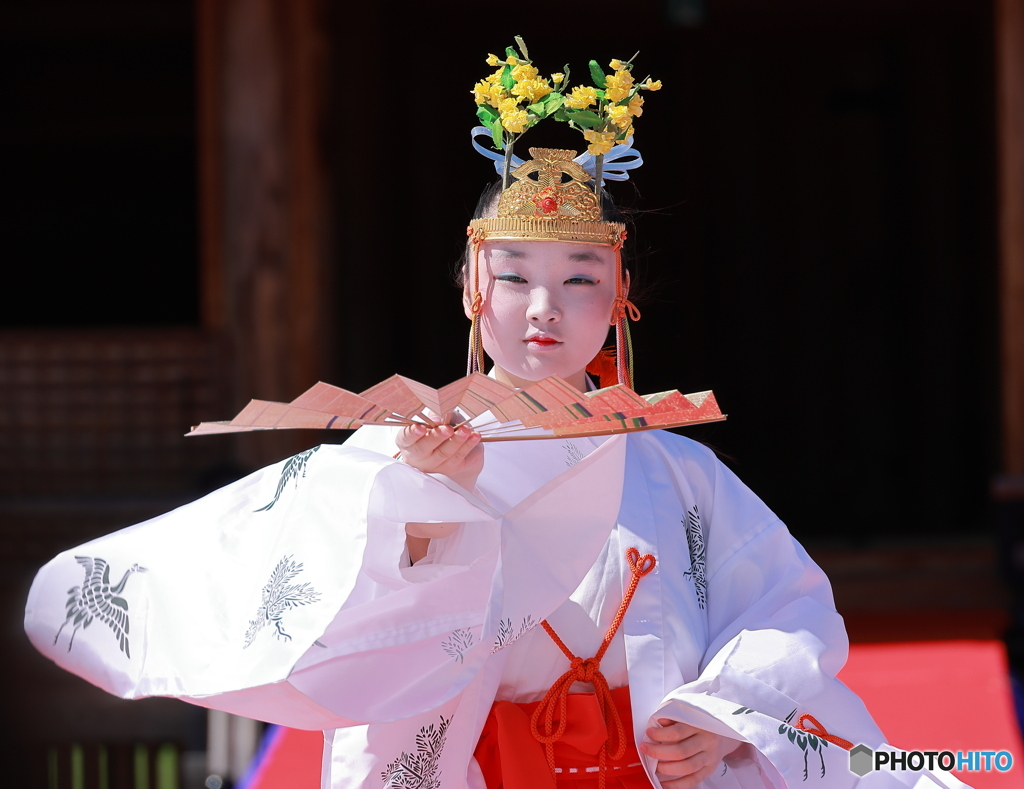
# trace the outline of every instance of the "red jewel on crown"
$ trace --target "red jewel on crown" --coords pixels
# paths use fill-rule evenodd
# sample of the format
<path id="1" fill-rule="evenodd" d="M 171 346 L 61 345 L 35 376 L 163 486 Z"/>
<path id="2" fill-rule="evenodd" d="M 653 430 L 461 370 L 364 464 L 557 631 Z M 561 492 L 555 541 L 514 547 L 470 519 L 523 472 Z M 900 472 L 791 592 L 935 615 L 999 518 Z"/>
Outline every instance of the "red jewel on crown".
<path id="1" fill-rule="evenodd" d="M 537 207 L 535 214 L 539 216 L 558 212 L 560 203 L 558 198 L 551 187 L 547 187 L 532 198 L 533 201 Z"/>

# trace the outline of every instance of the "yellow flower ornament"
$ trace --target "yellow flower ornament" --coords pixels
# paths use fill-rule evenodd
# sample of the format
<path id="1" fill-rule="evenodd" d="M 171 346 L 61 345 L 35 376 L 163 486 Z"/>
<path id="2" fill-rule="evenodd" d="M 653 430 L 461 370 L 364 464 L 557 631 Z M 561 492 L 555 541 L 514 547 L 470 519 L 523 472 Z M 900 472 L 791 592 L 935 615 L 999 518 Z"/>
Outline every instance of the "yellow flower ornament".
<path id="1" fill-rule="evenodd" d="M 487 57 L 486 64 L 499 67 L 495 72 L 476 84 L 473 89 L 478 118 L 491 132 L 493 145 L 498 150 L 506 149 L 525 131 L 560 108 L 564 99 L 565 73 L 557 74 L 558 79 L 541 77 L 538 69 L 533 64 L 522 38 L 516 36 L 516 47 L 507 47 L 504 59 L 492 54 Z"/>
<path id="2" fill-rule="evenodd" d="M 519 134 L 525 131 L 530 122 L 529 114 L 523 110 L 516 110 L 501 115 L 500 120 L 502 127 L 508 132 L 515 134 Z"/>
<path id="3" fill-rule="evenodd" d="M 512 77 L 516 82 L 520 82 L 534 80 L 538 74 L 538 69 L 532 65 L 526 64 L 518 65 L 512 69 Z"/>
<path id="4" fill-rule="evenodd" d="M 616 132 L 601 132 L 588 129 L 583 132 L 585 139 L 589 142 L 588 151 L 596 156 L 607 154 L 612 148 L 615 143 L 616 136 Z"/>
<path id="5" fill-rule="evenodd" d="M 576 86 L 565 98 L 563 106 L 553 117 L 566 122 L 583 133 L 590 153 L 598 157 L 608 153 L 614 144 L 627 144 L 634 133 L 634 119 L 642 115 L 644 100 L 639 94 L 642 90 L 659 90 L 661 82 L 653 82 L 649 78 L 637 84 L 632 73 L 634 56 L 629 60 L 612 59 L 609 65 L 613 73 L 607 74 L 597 61 L 590 61 L 589 70 L 593 86 Z"/>
<path id="6" fill-rule="evenodd" d="M 476 104 L 480 105 L 482 104 L 489 103 L 490 93 L 490 84 L 485 81 L 481 81 L 474 85 L 473 91 Z"/>
<path id="7" fill-rule="evenodd" d="M 597 89 L 587 86 L 578 86 L 573 88 L 571 94 L 566 98 L 564 103 L 566 107 L 577 110 L 584 109 L 597 103 L 598 99 L 597 93 Z"/>
<path id="8" fill-rule="evenodd" d="M 606 77 L 605 97 L 608 102 L 614 104 L 630 97 L 634 79 L 628 70 L 619 70 L 610 76 Z"/>
<path id="9" fill-rule="evenodd" d="M 632 72 L 635 55 L 625 62 L 617 58 L 610 61 L 610 75 L 596 60 L 589 63 L 590 84 L 575 85 L 570 91 L 568 66 L 548 78 L 542 77 L 531 59 L 522 38 L 516 36 L 516 47 L 507 47 L 504 59 L 490 53 L 485 61 L 498 70 L 472 87 L 479 120 L 490 130 L 494 149 L 505 152 L 506 174 L 512 160 L 511 147 L 519 136 L 545 118 L 565 122 L 582 133 L 588 144 L 588 151 L 597 158 L 598 180 L 601 172 L 603 158 L 616 144 L 627 145 L 634 133 L 634 121 L 643 114 L 644 99 L 639 92 L 661 90 L 662 84 L 649 78 L 637 83 Z"/>
<path id="10" fill-rule="evenodd" d="M 625 106 L 616 104 L 608 109 L 609 117 L 614 124 L 621 129 L 625 129 L 631 125 L 633 117 L 628 106 Z"/>
<path id="11" fill-rule="evenodd" d="M 528 101 L 533 104 L 552 92 L 552 87 L 548 84 L 546 80 L 529 79 L 518 82 L 512 89 L 512 94 Z"/>

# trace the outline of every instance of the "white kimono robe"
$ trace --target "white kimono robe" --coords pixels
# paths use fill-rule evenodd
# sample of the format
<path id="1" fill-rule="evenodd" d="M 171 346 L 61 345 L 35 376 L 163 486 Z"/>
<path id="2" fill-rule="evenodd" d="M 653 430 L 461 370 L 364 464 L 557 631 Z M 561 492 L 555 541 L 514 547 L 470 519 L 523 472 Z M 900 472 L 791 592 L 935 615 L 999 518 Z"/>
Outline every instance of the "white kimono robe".
<path id="1" fill-rule="evenodd" d="M 826 578 L 770 510 L 706 449 L 688 439 L 658 431 L 599 439 L 520 441 L 486 445 L 485 466 L 474 494 L 396 462 L 391 430 L 365 427 L 344 446 L 324 445 L 267 468 L 175 511 L 60 554 L 40 571 L 29 594 L 25 627 L 37 648 L 60 665 L 122 698 L 164 695 L 293 727 L 325 730 L 324 787 L 482 787 L 482 777 L 472 755 L 502 675 L 507 646 L 558 608 L 579 584 L 606 544 L 622 559 L 619 583 L 606 592 L 616 606 L 630 578 L 624 552 L 632 546 L 657 558 L 657 569 L 642 579 L 622 626 L 637 743 L 654 718 L 667 717 L 747 742 L 703 785 L 709 789 L 740 787 L 962 786 L 949 774 L 872 772 L 861 780 L 850 771 L 847 751 L 792 727 L 808 712 L 832 734 L 876 750 L 884 739 L 858 698 L 834 678 L 847 656 L 847 638 Z M 453 536 L 432 543 L 429 562 L 407 567 L 405 522 L 461 522 Z M 654 762 L 644 763 L 655 787 Z"/>

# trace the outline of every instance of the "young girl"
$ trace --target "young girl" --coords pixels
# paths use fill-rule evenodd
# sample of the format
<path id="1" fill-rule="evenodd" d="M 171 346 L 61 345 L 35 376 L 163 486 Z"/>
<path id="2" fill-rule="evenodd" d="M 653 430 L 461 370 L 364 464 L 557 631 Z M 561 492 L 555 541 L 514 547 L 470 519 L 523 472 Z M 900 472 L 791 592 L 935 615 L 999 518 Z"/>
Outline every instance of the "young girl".
<path id="1" fill-rule="evenodd" d="M 519 388 L 552 375 L 560 376 L 583 392 L 587 389 L 586 365 L 601 351 L 616 295 L 615 277 L 619 275 L 612 248 L 571 242 L 510 240 L 483 243 L 480 287 L 486 306 L 481 322 L 484 349 L 494 362 L 493 375 L 498 380 Z M 647 729 L 638 749 L 653 760 L 664 787 L 695 787 L 741 745 L 739 741 L 662 717 Z M 467 490 L 474 490 L 485 460 L 479 433 L 467 428 L 417 426 L 401 430 L 396 440 L 404 462 L 424 472 L 443 474 Z M 608 625 L 609 600 L 596 600 L 608 594 L 591 570 L 576 594 L 548 616 L 548 622 L 566 621 L 558 630 L 574 646 L 597 652 Z M 539 663 L 545 679 L 540 683 L 511 677 L 499 687 L 498 698 L 534 700 L 554 669 L 565 663 L 540 637 L 541 645 L 512 647 L 512 659 Z M 407 524 L 410 557 L 414 563 L 426 557 L 430 540 L 449 536 L 458 524 Z M 615 776 L 643 774 L 636 749 L 630 742 L 624 750 L 630 756 L 615 768 Z M 605 655 L 606 666 L 616 666 L 621 687 L 626 688 L 622 655 Z M 470 319 L 472 302 L 467 284 L 463 302 Z M 619 640 L 614 641 L 617 652 L 623 648 Z M 591 597 L 589 605 L 576 600 Z"/>
<path id="2" fill-rule="evenodd" d="M 457 416 L 441 414 L 436 427 L 362 428 L 344 446 L 324 445 L 269 467 L 184 508 L 60 555 L 40 572 L 30 594 L 25 625 L 35 646 L 55 661 L 120 696 L 166 695 L 286 725 L 325 730 L 324 787 L 554 787 L 710 787 L 855 786 L 848 749 L 861 744 L 877 750 L 884 740 L 860 701 L 834 677 L 846 659 L 847 639 L 826 578 L 772 512 L 702 445 L 661 430 L 595 438 L 483 443 L 473 424 L 455 427 Z M 630 283 L 619 256 L 625 232 L 571 153 L 536 148 L 511 186 L 483 205 L 472 223 L 463 304 L 472 322 L 471 369 L 483 349 L 494 362 L 493 378 L 517 388 L 556 374 L 582 391 L 590 387 L 585 368 L 600 352 L 611 323 L 621 340 Z M 869 772 L 869 785 L 959 785 L 955 778 L 926 772 Z"/>

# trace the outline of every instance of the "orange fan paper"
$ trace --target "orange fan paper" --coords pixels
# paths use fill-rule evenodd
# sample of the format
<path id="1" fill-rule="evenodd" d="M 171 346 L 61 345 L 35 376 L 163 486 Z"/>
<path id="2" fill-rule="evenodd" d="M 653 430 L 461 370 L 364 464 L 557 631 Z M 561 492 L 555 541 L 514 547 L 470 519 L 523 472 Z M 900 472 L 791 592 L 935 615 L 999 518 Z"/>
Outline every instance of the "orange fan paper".
<path id="1" fill-rule="evenodd" d="M 436 390 L 398 374 L 358 394 L 320 382 L 288 404 L 254 399 L 231 421 L 201 423 L 187 435 L 197 435 L 277 429 L 352 429 L 367 425 L 405 426 L 419 423 L 434 427 L 443 414 L 452 424 L 469 424 L 488 441 L 594 436 L 674 427 L 725 420 L 711 391 L 684 395 L 676 390 L 641 396 L 622 384 L 588 392 L 580 392 L 560 377 L 552 376 L 518 390 L 477 372 Z"/>

